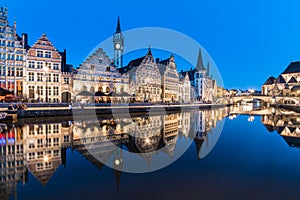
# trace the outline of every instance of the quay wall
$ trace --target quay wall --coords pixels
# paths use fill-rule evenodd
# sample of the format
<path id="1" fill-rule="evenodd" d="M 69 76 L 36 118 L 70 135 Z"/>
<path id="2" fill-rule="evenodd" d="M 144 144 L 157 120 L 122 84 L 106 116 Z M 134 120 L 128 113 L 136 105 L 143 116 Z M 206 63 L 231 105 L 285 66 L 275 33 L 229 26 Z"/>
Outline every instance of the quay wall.
<path id="1" fill-rule="evenodd" d="M 10 114 L 17 114 L 17 118 L 34 118 L 45 117 L 68 116 L 73 116 L 98 115 L 112 115 L 112 113 L 135 113 L 160 112 L 167 112 L 165 113 L 171 112 L 186 111 L 198 109 L 209 109 L 220 108 L 225 107 L 230 105 L 226 104 L 219 104 L 215 105 L 209 104 L 195 104 L 191 105 L 138 105 L 122 106 L 118 106 L 114 105 L 114 106 L 109 105 L 105 106 L 85 105 L 82 107 L 73 107 L 73 108 L 57 106 L 56 107 L 50 106 L 52 107 L 36 107 L 28 106 L 28 109 L 24 110 L 13 111 L 1 110 Z"/>

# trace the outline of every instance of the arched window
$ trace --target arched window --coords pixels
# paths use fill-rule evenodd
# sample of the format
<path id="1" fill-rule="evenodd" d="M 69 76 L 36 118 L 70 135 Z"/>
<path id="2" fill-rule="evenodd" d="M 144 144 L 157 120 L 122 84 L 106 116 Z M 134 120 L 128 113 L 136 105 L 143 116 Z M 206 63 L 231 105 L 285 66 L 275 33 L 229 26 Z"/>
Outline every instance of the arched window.
<path id="1" fill-rule="evenodd" d="M 103 92 L 102 86 L 100 86 L 99 88 L 98 86 L 98 91 Z"/>
<path id="2" fill-rule="evenodd" d="M 87 87 L 85 86 L 83 86 L 83 91 L 87 91 Z"/>
<path id="3" fill-rule="evenodd" d="M 95 88 L 93 87 L 91 87 L 90 90 L 91 93 L 94 93 L 95 92 Z"/>
<path id="4" fill-rule="evenodd" d="M 110 88 L 108 87 L 106 87 L 106 93 L 109 93 L 110 92 Z"/>

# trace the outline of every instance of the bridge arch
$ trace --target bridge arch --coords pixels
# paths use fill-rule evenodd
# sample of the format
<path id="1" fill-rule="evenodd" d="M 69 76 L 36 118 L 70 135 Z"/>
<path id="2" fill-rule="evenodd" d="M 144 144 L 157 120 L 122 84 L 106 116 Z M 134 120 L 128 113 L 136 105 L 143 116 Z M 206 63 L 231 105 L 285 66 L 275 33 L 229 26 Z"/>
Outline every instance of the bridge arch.
<path id="1" fill-rule="evenodd" d="M 277 102 L 280 104 L 299 104 L 299 101 L 291 97 L 282 97 L 284 98 L 280 98 Z"/>
<path id="2" fill-rule="evenodd" d="M 224 98 L 220 98 L 216 100 L 216 104 L 221 104 L 219 103 L 228 104 L 230 103 L 230 99 L 227 97 L 222 97 Z"/>
<path id="3" fill-rule="evenodd" d="M 250 101 L 259 100 L 264 102 L 269 103 L 272 101 L 272 97 L 268 96 L 234 96 L 236 97 L 232 97 L 234 103 L 238 103 L 247 100 L 245 101 Z"/>

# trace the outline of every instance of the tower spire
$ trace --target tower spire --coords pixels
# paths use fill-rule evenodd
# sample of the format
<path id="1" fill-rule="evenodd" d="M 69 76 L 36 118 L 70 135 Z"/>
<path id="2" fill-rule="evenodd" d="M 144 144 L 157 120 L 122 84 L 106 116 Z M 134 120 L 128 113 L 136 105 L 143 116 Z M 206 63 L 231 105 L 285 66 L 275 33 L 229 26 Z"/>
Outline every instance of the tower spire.
<path id="1" fill-rule="evenodd" d="M 120 23 L 120 17 L 118 17 L 118 21 L 115 34 L 113 34 L 114 53 L 114 63 L 117 68 L 119 68 L 123 66 L 123 59 L 124 41 L 124 37 L 122 35 Z"/>
<path id="2" fill-rule="evenodd" d="M 206 74 L 207 72 L 207 77 L 209 77 L 210 71 L 210 63 L 208 61 L 207 66 L 207 71 Z"/>
<path id="3" fill-rule="evenodd" d="M 118 15 L 118 17 L 117 27 L 116 30 L 116 34 L 119 33 L 121 33 L 120 18 Z"/>
<path id="4" fill-rule="evenodd" d="M 203 70 L 205 70 L 204 66 L 203 61 L 202 55 L 201 48 L 199 48 L 198 58 L 196 68 L 198 71 Z"/>

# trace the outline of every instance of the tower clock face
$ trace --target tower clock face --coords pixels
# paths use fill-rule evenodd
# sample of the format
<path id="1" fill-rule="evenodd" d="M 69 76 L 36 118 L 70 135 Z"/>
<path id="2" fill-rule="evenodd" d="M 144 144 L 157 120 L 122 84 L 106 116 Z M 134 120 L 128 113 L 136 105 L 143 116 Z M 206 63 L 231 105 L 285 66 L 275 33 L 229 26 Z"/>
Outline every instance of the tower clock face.
<path id="1" fill-rule="evenodd" d="M 120 49 L 121 46 L 118 42 L 115 46 L 116 49 Z"/>

